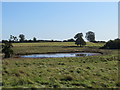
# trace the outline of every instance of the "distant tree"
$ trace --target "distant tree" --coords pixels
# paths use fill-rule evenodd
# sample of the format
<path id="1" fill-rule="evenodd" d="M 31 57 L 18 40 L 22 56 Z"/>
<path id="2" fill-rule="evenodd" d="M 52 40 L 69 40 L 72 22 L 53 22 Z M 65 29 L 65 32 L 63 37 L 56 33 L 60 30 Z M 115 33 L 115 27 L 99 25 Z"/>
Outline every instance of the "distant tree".
<path id="1" fill-rule="evenodd" d="M 12 41 L 13 37 L 11 34 L 10 37 L 9 41 Z"/>
<path id="2" fill-rule="evenodd" d="M 95 33 L 91 31 L 88 31 L 86 34 L 85 38 L 90 42 L 94 42 L 95 40 Z"/>
<path id="3" fill-rule="evenodd" d="M 2 40 L 2 43 L 8 42 L 8 40 Z"/>
<path id="4" fill-rule="evenodd" d="M 13 50 L 11 48 L 13 47 L 11 43 L 9 42 L 5 42 L 3 46 L 2 44 L 2 51 L 4 54 L 4 58 L 10 58 L 12 56 L 13 52 Z"/>
<path id="5" fill-rule="evenodd" d="M 74 38 L 76 39 L 75 42 L 75 44 L 80 45 L 81 48 L 82 45 L 86 45 L 86 43 L 82 37 L 83 37 L 83 34 L 81 33 L 77 33 L 79 34 L 76 34 Z"/>
<path id="6" fill-rule="evenodd" d="M 93 43 L 106 43 L 106 41 L 93 41 Z"/>
<path id="7" fill-rule="evenodd" d="M 75 41 L 72 37 L 71 39 L 65 40 L 62 41 L 64 42 L 75 42 Z"/>
<path id="8" fill-rule="evenodd" d="M 33 41 L 36 42 L 38 40 L 34 37 L 33 36 Z"/>
<path id="9" fill-rule="evenodd" d="M 17 37 L 12 35 L 10 35 L 10 37 L 9 41 L 12 42 L 18 41 Z"/>
<path id="10" fill-rule="evenodd" d="M 67 42 L 67 40 L 63 40 L 63 42 Z"/>
<path id="11" fill-rule="evenodd" d="M 69 42 L 75 42 L 75 40 L 71 38 L 71 39 L 66 40 Z"/>
<path id="12" fill-rule="evenodd" d="M 17 37 L 15 36 L 13 37 L 14 41 L 18 41 Z"/>
<path id="13" fill-rule="evenodd" d="M 32 42 L 34 40 L 29 39 L 31 40 L 28 40 L 28 42 Z"/>
<path id="14" fill-rule="evenodd" d="M 25 40 L 25 35 L 21 34 L 19 35 L 20 41 L 20 42 L 24 42 Z"/>

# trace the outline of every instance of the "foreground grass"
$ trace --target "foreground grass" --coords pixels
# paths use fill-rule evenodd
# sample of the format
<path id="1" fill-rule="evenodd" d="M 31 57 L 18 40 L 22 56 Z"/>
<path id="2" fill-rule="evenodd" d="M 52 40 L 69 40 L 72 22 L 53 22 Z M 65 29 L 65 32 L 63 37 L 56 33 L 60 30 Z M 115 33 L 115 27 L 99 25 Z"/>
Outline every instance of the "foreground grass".
<path id="1" fill-rule="evenodd" d="M 63 58 L 42 58 L 44 59 L 36 58 L 14 58 L 4 59 L 2 63 L 3 63 L 3 74 L 2 72 L 3 77 L 3 81 L 2 83 L 3 87 L 8 88 L 21 88 L 19 87 L 26 88 L 75 88 L 113 88 L 120 87 L 120 83 L 118 80 L 118 51 L 116 50 L 103 50 L 97 49 L 101 46 L 105 44 L 86 43 L 88 44 L 84 47 L 75 47 L 74 43 L 69 43 L 67 42 L 61 43 L 56 42 L 58 43 L 16 43 L 12 44 L 14 45 L 13 49 L 16 55 L 17 54 L 23 54 L 42 53 L 54 52 L 83 51 L 90 51 L 103 52 L 104 54 L 100 56 L 77 57 Z"/>
<path id="2" fill-rule="evenodd" d="M 24 87 L 45 88 L 50 88 L 48 87 L 54 88 L 58 87 L 63 88 L 98 88 L 107 87 L 114 88 L 118 87 L 120 83 L 118 81 L 118 60 L 117 62 L 118 57 L 114 55 L 112 56 L 93 56 L 85 57 L 67 58 L 51 58 L 37 59 L 33 59 L 17 58 L 5 59 L 3 62 L 3 87 L 9 87 L 7 88 L 14 87 Z"/>

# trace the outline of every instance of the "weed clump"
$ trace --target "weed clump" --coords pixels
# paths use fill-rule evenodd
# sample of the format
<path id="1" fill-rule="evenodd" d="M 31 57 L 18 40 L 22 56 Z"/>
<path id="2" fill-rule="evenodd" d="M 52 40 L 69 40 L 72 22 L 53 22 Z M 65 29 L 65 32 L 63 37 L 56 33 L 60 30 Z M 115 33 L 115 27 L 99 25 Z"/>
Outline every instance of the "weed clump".
<path id="1" fill-rule="evenodd" d="M 65 65 L 65 63 L 61 62 L 59 63 L 57 64 L 59 65 Z"/>
<path id="2" fill-rule="evenodd" d="M 72 81 L 73 79 L 73 77 L 71 76 L 65 76 L 59 80 L 64 81 Z"/>
<path id="3" fill-rule="evenodd" d="M 89 67 L 87 67 L 85 68 L 90 70 L 92 68 Z"/>

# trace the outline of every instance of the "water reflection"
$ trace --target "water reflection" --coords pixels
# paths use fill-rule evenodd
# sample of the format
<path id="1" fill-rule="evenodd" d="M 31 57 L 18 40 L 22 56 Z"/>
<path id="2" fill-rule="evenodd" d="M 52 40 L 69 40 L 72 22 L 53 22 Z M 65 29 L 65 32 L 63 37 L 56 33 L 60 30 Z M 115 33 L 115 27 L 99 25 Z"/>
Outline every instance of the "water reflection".
<path id="1" fill-rule="evenodd" d="M 98 55 L 100 53 L 58 53 L 54 54 L 38 54 L 28 55 L 24 55 L 20 57 L 29 58 L 51 58 L 64 57 L 78 57 L 89 56 Z"/>

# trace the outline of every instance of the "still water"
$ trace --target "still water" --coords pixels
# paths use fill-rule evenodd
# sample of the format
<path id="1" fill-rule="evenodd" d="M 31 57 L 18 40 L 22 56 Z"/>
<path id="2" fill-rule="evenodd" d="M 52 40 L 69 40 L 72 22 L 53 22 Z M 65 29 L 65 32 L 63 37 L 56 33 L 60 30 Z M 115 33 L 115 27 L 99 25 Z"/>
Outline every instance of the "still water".
<path id="1" fill-rule="evenodd" d="M 64 57 L 79 57 L 88 56 L 99 55 L 99 53 L 57 53 L 53 54 L 39 54 L 25 55 L 24 55 L 20 57 L 29 58 L 51 58 Z"/>

